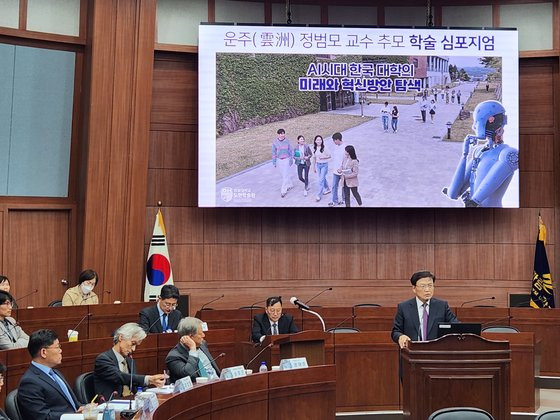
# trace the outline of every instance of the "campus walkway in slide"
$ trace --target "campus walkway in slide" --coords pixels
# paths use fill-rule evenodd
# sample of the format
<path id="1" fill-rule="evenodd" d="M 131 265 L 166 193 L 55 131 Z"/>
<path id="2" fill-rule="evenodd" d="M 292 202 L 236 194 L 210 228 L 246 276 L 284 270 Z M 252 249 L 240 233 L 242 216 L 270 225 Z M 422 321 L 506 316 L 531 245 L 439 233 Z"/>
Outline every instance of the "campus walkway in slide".
<path id="1" fill-rule="evenodd" d="M 381 104 L 364 105 L 364 114 L 376 118 L 342 132 L 344 145 L 352 144 L 355 148 L 360 162 L 359 191 L 365 207 L 396 207 L 400 206 L 417 207 L 429 206 L 462 207 L 462 202 L 448 199 L 441 193 L 441 189 L 449 184 L 462 153 L 462 143 L 442 141 L 447 134 L 447 121 L 453 122 L 462 108 L 456 102 L 447 104 L 438 97 L 434 124 L 432 124 L 428 112 L 426 124 L 422 122 L 419 102 L 408 105 L 397 105 L 399 110 L 398 133 L 384 132 L 381 119 Z M 297 167 L 293 164 L 292 181 L 294 186 L 283 199 L 280 195 L 281 173 L 269 161 L 230 177 L 218 183 L 216 191 L 217 206 L 224 206 L 327 207 L 332 195 L 323 195 L 320 202 L 316 201 L 318 182 L 317 174 L 310 170 L 310 190 L 307 196 L 303 195 L 303 183 L 297 178 Z M 249 204 L 222 200 L 222 188 L 241 189 L 254 194 L 256 198 Z M 462 94 L 461 103 L 466 102 L 477 83 L 463 83 L 460 87 Z M 330 112 L 361 115 L 360 104 Z M 328 181 L 332 187 L 332 168 L 329 168 Z M 332 145 L 332 139 L 325 137 L 326 145 Z M 351 207 L 358 206 L 352 196 Z M 295 139 L 290 137 L 291 144 L 295 146 Z M 340 185 L 339 198 L 342 193 Z M 390 97 L 388 101 L 392 107 Z"/>

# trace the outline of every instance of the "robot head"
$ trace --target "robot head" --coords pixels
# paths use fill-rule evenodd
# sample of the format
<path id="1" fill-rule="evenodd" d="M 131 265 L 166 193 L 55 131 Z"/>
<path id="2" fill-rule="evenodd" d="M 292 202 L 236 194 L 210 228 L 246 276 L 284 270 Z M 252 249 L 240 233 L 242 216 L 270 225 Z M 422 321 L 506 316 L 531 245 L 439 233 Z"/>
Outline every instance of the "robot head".
<path id="1" fill-rule="evenodd" d="M 505 109 L 500 102 L 493 100 L 490 100 L 479 103 L 476 107 L 473 113 L 473 120 L 474 120 L 472 128 L 474 130 L 476 138 L 483 139 L 488 138 L 493 142 L 498 134 L 500 137 L 503 132 L 503 128 L 507 123 L 507 117 L 505 113 Z"/>

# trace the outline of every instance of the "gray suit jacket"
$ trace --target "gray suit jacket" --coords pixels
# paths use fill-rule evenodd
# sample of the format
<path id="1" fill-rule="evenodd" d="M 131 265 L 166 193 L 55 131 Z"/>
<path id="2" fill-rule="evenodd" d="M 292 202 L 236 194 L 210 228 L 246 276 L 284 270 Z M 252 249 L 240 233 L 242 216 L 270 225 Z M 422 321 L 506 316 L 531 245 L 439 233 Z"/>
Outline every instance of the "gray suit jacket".
<path id="1" fill-rule="evenodd" d="M 29 337 L 16 322 L 13 317 L 6 317 L 8 325 L 7 325 L 2 321 L 0 321 L 0 350 L 18 348 L 24 348 L 28 346 Z"/>
<path id="2" fill-rule="evenodd" d="M 198 366 L 199 358 L 194 356 L 189 355 L 189 349 L 179 343 L 172 349 L 170 351 L 167 356 L 165 361 L 170 373 L 170 380 L 172 384 L 177 380 L 187 376 L 190 376 L 193 383 L 197 377 L 201 376 L 198 370 Z M 204 352 L 210 361 L 211 359 L 211 364 L 219 377 L 220 373 L 220 370 L 211 355 L 205 342 L 200 345 L 200 350 Z"/>
<path id="3" fill-rule="evenodd" d="M 400 336 L 404 334 L 414 341 L 421 339 L 421 330 L 419 317 L 416 302 L 416 297 L 412 299 L 399 303 L 397 308 L 397 312 L 395 316 L 392 332 L 392 340 L 397 343 Z M 437 339 L 437 326 L 439 322 L 458 322 L 458 320 L 449 307 L 447 301 L 432 298 L 429 302 L 428 333 L 428 340 Z"/>

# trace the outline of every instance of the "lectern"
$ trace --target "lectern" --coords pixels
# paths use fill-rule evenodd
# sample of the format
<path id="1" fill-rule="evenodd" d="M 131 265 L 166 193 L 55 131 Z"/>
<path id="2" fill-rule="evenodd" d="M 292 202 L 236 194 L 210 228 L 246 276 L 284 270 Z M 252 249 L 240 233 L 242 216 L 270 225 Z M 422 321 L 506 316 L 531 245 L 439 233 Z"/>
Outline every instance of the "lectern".
<path id="1" fill-rule="evenodd" d="M 298 357 L 306 357 L 309 366 L 325 365 L 325 341 L 330 338 L 332 334 L 321 331 L 304 331 L 299 333 L 291 334 L 274 342 L 280 346 L 280 359 L 284 359 Z"/>
<path id="2" fill-rule="evenodd" d="M 436 340 L 425 342 L 411 342 L 408 349 L 402 349 L 401 356 L 403 360 L 403 406 L 404 418 L 414 420 L 425 420 L 433 412 L 441 408 L 459 406 L 469 406 L 481 408 L 491 413 L 496 420 L 510 419 L 510 350 L 508 341 L 492 341 L 473 334 L 450 334 Z"/>

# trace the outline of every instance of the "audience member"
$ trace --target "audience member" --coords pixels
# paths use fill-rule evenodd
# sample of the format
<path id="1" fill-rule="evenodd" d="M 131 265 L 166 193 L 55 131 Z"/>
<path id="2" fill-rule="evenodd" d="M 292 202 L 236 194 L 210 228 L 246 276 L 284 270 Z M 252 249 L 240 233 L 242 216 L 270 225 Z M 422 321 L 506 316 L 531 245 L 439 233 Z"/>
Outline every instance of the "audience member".
<path id="1" fill-rule="evenodd" d="M 63 414 L 81 412 L 82 408 L 72 390 L 62 374 L 53 368 L 61 364 L 62 360 L 62 349 L 57 335 L 54 331 L 47 329 L 42 329 L 32 333 L 27 347 L 32 359 L 31 364 L 19 382 L 17 402 L 23 419 L 44 420 L 58 420 Z"/>
<path id="2" fill-rule="evenodd" d="M 86 269 L 80 273 L 77 285 L 67 290 L 62 299 L 62 306 L 72 306 L 83 305 L 98 304 L 99 300 L 97 294 L 93 290 L 98 282 L 98 275 L 93 269 Z"/>
<path id="3" fill-rule="evenodd" d="M 27 347 L 29 341 L 29 337 L 16 322 L 11 316 L 13 300 L 12 296 L 8 293 L 0 290 L 0 350 L 16 348 L 22 348 Z"/>
<path id="4" fill-rule="evenodd" d="M 253 318 L 252 335 L 252 340 L 257 343 L 261 342 L 265 339 L 266 335 L 271 335 L 295 333 L 299 331 L 293 320 L 293 317 L 289 314 L 282 314 L 282 300 L 280 296 L 275 296 L 267 298 L 265 313 L 257 315 Z"/>
<path id="5" fill-rule="evenodd" d="M 173 285 L 164 285 L 161 289 L 157 304 L 153 306 L 142 309 L 140 313 L 139 325 L 143 328 L 146 333 L 159 333 L 176 331 L 182 316 L 181 312 L 176 309 L 178 300 L 180 296 L 179 289 Z"/>
<path id="6" fill-rule="evenodd" d="M 197 318 L 191 317 L 186 317 L 181 320 L 178 327 L 179 342 L 168 354 L 165 361 L 170 373 L 170 379 L 172 383 L 184 377 L 190 376 L 193 383 L 198 376 L 213 378 L 219 378 L 220 371 L 217 365 L 213 359 L 204 340 L 205 335 L 202 329 L 202 321 Z"/>
<path id="7" fill-rule="evenodd" d="M 131 356 L 136 349 L 136 346 L 141 344 L 142 340 L 147 336 L 145 332 L 137 323 L 126 323 L 115 331 L 113 338 L 114 347 L 98 355 L 95 361 L 94 372 L 94 382 L 95 392 L 108 400 L 115 390 L 119 396 L 127 396 L 136 391 L 137 387 L 142 387 L 146 386 L 159 387 L 163 386 L 165 381 L 163 374 L 147 375 L 138 373 L 134 361 Z"/>

